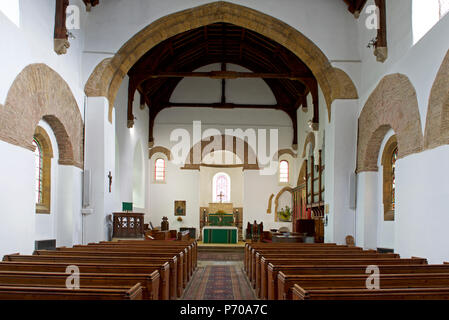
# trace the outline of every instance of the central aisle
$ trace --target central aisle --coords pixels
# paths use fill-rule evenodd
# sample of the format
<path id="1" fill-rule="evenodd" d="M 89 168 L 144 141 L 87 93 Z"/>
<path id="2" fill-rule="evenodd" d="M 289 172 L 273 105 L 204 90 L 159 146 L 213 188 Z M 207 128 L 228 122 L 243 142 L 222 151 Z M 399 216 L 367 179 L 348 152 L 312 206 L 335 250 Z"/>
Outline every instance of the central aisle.
<path id="1" fill-rule="evenodd" d="M 199 247 L 198 258 L 198 266 L 181 299 L 184 300 L 256 300 L 255 295 L 243 271 L 243 247 L 238 248 L 220 247 Z"/>

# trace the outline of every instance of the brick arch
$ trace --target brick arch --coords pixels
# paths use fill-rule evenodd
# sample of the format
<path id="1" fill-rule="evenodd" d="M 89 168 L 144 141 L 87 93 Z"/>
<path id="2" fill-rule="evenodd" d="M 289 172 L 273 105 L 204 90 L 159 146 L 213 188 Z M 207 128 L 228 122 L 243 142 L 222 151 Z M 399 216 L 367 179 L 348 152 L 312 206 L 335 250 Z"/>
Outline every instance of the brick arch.
<path id="1" fill-rule="evenodd" d="M 34 151 L 32 143 L 35 130 L 40 120 L 45 120 L 50 125 L 56 136 L 59 152 L 59 163 L 63 165 L 71 165 L 83 168 L 83 121 L 76 101 L 68 85 L 60 75 L 45 64 L 31 64 L 24 68 L 14 81 L 8 93 L 5 105 L 0 107 L 0 140 Z"/>
<path id="2" fill-rule="evenodd" d="M 424 140 L 424 145 L 426 149 L 435 148 L 442 145 L 449 144 L 449 64 L 449 51 L 448 51 L 437 74 L 436 78 L 431 90 L 427 114 L 425 133 Z"/>
<path id="3" fill-rule="evenodd" d="M 275 221 L 279 221 L 278 215 L 279 203 L 279 199 L 282 194 L 286 192 L 290 192 L 290 193 L 293 198 L 293 188 L 286 186 L 288 187 L 285 187 L 279 191 L 275 198 Z"/>
<path id="4" fill-rule="evenodd" d="M 359 118 L 359 128 L 357 162 L 357 172 L 370 171 L 378 171 L 377 163 L 381 144 L 386 133 L 391 129 L 395 131 L 398 143 L 398 157 L 402 158 L 411 154 L 417 153 L 423 151 L 423 137 L 417 99 L 415 90 L 411 82 L 405 75 L 399 74 L 394 74 L 386 76 L 382 79 L 367 101 L 363 109 Z"/>
<path id="5" fill-rule="evenodd" d="M 157 153 L 161 153 L 165 155 L 169 161 L 172 160 L 172 154 L 170 150 L 162 146 L 157 146 L 150 149 L 149 157 L 150 159 Z"/>
<path id="6" fill-rule="evenodd" d="M 338 99 L 354 99 L 358 97 L 357 90 L 349 76 L 339 69 L 332 67 L 331 63 L 318 46 L 300 32 L 287 24 L 266 14 L 244 6 L 223 1 L 218 1 L 193 8 L 170 14 L 155 21 L 136 34 L 122 46 L 114 57 L 110 60 L 104 60 L 97 66 L 86 84 L 85 91 L 87 96 L 103 96 L 108 98 L 110 105 L 109 118 L 112 122 L 112 110 L 116 95 L 126 74 L 135 63 L 148 51 L 163 41 L 178 34 L 214 23 L 223 22 L 233 24 L 253 31 L 263 35 L 284 46 L 296 55 L 308 66 L 315 76 L 322 90 L 327 103 L 328 113 L 330 120 L 330 107 L 333 100 Z"/>
<path id="7" fill-rule="evenodd" d="M 193 146 L 190 150 L 185 160 L 183 169 L 199 170 L 201 163 L 195 163 L 194 152 L 199 152 L 201 162 L 204 157 L 213 151 L 222 151 L 222 150 L 231 152 L 237 155 L 242 161 L 244 170 L 259 170 L 257 155 L 253 148 L 249 145 L 247 141 L 234 136 L 224 135 L 219 136 L 215 136 L 204 139 Z M 219 142 L 220 144 L 216 149 L 212 150 L 206 150 L 209 152 L 204 152 L 204 150 L 210 143 L 212 148 L 214 142 Z M 243 154 L 244 155 L 240 154 L 239 146 L 243 146 Z M 228 145 L 227 141 L 232 141 L 232 145 Z"/>
<path id="8" fill-rule="evenodd" d="M 302 157 L 305 158 L 307 155 L 307 147 L 309 143 L 312 144 L 312 150 L 315 150 L 316 140 L 315 141 L 315 136 L 314 132 L 310 132 L 307 136 L 304 145 Z"/>
<path id="9" fill-rule="evenodd" d="M 297 186 L 304 185 L 302 184 L 306 183 L 307 167 L 307 160 L 304 160 L 302 164 L 301 168 L 299 172 L 297 183 Z"/>

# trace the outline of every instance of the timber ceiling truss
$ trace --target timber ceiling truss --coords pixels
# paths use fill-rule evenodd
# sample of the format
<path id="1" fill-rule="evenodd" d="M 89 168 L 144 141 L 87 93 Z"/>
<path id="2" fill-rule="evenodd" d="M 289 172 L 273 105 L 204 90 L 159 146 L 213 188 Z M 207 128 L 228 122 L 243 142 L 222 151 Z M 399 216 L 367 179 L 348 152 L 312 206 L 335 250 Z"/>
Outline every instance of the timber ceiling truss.
<path id="1" fill-rule="evenodd" d="M 135 91 L 139 91 L 143 102 L 150 108 L 150 121 L 149 144 L 153 144 L 153 126 L 156 115 L 165 108 L 174 107 L 198 107 L 228 109 L 232 108 L 275 109 L 283 111 L 288 114 L 292 122 L 294 133 L 292 146 L 297 146 L 297 108 L 301 107 L 308 108 L 306 96 L 311 92 L 313 103 L 314 115 L 312 121 L 316 128 L 319 122 L 318 97 L 318 86 L 317 81 L 310 70 L 298 57 L 282 46 L 271 40 L 259 34 L 244 28 L 224 23 L 217 23 L 189 31 L 175 36 L 163 42 L 152 49 L 137 62 L 129 72 L 128 121 L 128 127 L 133 127 L 134 117 L 132 108 Z M 222 80 L 222 91 L 221 100 L 211 104 L 193 103 L 174 103 L 170 102 L 171 95 L 181 80 L 187 77 L 203 77 Z M 226 79 L 235 79 L 238 78 L 262 78 L 270 88 L 276 99 L 276 104 L 270 105 L 254 105 L 234 104 L 226 102 Z M 205 72 L 193 72 L 199 67 L 220 62 L 221 66 L 221 71 Z M 251 70 L 251 72 L 234 72 L 226 70 L 226 63 L 236 64 Z"/>

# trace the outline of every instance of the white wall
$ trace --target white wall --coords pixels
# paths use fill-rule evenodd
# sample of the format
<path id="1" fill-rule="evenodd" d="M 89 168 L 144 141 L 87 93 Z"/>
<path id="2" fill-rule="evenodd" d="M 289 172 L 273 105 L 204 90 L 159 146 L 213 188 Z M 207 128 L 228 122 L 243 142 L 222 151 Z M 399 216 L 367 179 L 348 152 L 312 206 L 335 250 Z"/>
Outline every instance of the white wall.
<path id="1" fill-rule="evenodd" d="M 116 182 L 115 186 L 114 205 L 114 211 L 122 211 L 122 202 L 135 202 L 134 210 L 137 212 L 148 213 L 147 195 L 148 185 L 148 140 L 149 112 L 147 106 L 142 110 L 140 107 L 140 95 L 137 91 L 134 96 L 133 109 L 133 113 L 136 119 L 133 128 L 127 128 L 128 90 L 128 86 L 129 80 L 126 76 L 117 95 L 114 108 L 116 132 L 116 144 L 119 151 L 114 155 L 119 158 L 115 160 L 118 167 L 116 171 Z M 139 189 L 142 197 L 134 201 L 133 196 L 133 190 L 135 187 Z M 141 154 L 137 156 L 142 163 L 135 163 L 136 150 L 140 150 Z M 135 184 L 139 184 L 138 188 Z"/>
<path id="2" fill-rule="evenodd" d="M 53 49 L 54 24 L 55 14 L 55 1 L 15 0 L 10 0 L 14 4 L 19 4 L 19 24 L 17 25 L 12 21 L 0 10 L 0 37 L 5 44 L 0 52 L 0 61 L 9 61 L 14 63 L 2 63 L 2 75 L 0 79 L 0 103 L 4 103 L 8 91 L 17 74 L 26 66 L 33 63 L 45 63 L 61 75 L 68 84 L 73 93 L 82 114 L 84 95 L 84 82 L 81 78 L 81 53 L 84 48 L 85 30 L 87 16 L 84 3 L 80 0 L 71 0 L 70 4 L 79 6 L 81 17 L 81 30 L 70 30 L 77 39 L 70 39 L 71 46 L 66 55 L 57 55 Z"/>

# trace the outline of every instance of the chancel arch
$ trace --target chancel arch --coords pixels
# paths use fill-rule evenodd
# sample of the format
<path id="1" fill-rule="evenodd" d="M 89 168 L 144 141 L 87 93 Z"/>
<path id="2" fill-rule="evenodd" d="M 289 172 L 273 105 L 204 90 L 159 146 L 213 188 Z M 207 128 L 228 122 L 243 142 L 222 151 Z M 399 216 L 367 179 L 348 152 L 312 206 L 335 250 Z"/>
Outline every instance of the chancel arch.
<path id="1" fill-rule="evenodd" d="M 297 30 L 285 23 L 266 14 L 244 6 L 222 1 L 212 3 L 185 10 L 165 16 L 150 24 L 134 36 L 126 43 L 122 47 L 111 60 L 104 60 L 97 66 L 87 82 L 85 88 L 86 96 L 103 96 L 109 98 L 110 108 L 110 121 L 112 117 L 112 109 L 120 85 L 127 72 L 150 50 L 162 42 L 181 33 L 219 22 L 236 25 L 258 33 L 280 44 L 292 52 L 308 66 L 317 80 L 324 94 L 330 120 L 330 107 L 333 100 L 338 99 L 354 99 L 358 97 L 357 90 L 349 77 L 342 70 L 334 68 L 321 50 L 310 40 Z"/>
<path id="2" fill-rule="evenodd" d="M 222 135 L 220 136 L 214 136 L 204 139 L 193 146 L 187 156 L 184 163 L 183 169 L 198 170 L 203 163 L 203 159 L 213 152 L 220 151 L 226 151 L 235 155 L 233 163 L 226 163 L 229 166 L 243 167 L 244 170 L 259 170 L 257 155 L 253 148 L 249 144 L 247 140 L 243 140 L 234 136 Z M 207 165 L 214 165 L 212 164 L 206 164 Z"/>

